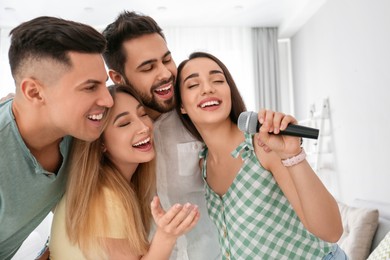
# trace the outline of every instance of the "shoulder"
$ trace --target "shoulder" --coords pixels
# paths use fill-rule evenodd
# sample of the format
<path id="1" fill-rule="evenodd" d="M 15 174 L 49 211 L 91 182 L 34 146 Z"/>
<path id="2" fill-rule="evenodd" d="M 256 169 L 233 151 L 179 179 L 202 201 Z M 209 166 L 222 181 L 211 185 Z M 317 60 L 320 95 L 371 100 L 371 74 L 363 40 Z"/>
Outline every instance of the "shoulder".
<path id="1" fill-rule="evenodd" d="M 181 143 L 193 141 L 197 141 L 189 132 L 185 127 L 181 121 L 175 110 L 162 114 L 154 123 L 154 135 L 158 142 L 165 143 L 163 144 Z"/>
<path id="2" fill-rule="evenodd" d="M 13 119 L 11 107 L 12 107 L 12 100 L 8 100 L 0 104 L 0 131 L 2 131 L 2 129 L 11 123 Z"/>

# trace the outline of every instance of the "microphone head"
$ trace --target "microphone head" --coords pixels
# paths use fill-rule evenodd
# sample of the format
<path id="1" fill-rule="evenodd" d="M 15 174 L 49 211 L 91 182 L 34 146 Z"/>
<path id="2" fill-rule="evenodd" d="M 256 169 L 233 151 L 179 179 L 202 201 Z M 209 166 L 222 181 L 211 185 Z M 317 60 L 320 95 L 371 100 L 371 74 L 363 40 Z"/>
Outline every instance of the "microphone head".
<path id="1" fill-rule="evenodd" d="M 238 120 L 238 127 L 241 131 L 246 132 L 251 134 L 255 134 L 257 131 L 258 120 L 258 116 L 257 113 L 250 111 L 245 111 L 240 114 Z"/>

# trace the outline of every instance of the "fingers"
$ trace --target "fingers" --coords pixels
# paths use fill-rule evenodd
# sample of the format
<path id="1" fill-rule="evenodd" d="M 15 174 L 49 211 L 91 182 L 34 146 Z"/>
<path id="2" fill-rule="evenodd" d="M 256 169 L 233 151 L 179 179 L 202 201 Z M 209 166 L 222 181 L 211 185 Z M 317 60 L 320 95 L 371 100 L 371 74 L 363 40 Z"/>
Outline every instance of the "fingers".
<path id="1" fill-rule="evenodd" d="M 155 220 L 158 227 L 165 233 L 172 236 L 177 236 L 181 235 L 190 230 L 196 225 L 199 219 L 200 215 L 197 206 L 187 203 L 185 205 L 175 204 L 166 212 L 161 208 L 158 198 L 155 197 L 151 204 L 151 208 L 152 214 Z"/>
<path id="2" fill-rule="evenodd" d="M 272 149 L 263 143 L 259 137 L 258 141 L 258 145 L 267 153 L 272 151 Z"/>
<path id="3" fill-rule="evenodd" d="M 270 110 L 261 109 L 258 114 L 258 116 L 259 122 L 263 125 L 260 129 L 261 132 L 264 132 L 277 134 L 281 131 L 285 130 L 287 128 L 288 124 L 293 124 L 297 123 L 297 120 L 293 117 L 289 115 L 286 115 L 283 113 Z"/>
<path id="4" fill-rule="evenodd" d="M 174 227 L 176 226 L 176 231 L 179 234 L 185 233 L 193 228 L 199 220 L 200 214 L 196 205 L 192 205 L 188 203 L 183 207 L 183 210 L 178 214 L 181 214 L 181 216 L 177 215 L 170 224 Z"/>
<path id="5" fill-rule="evenodd" d="M 270 110 L 263 109 L 258 112 L 258 120 L 262 125 L 259 130 L 257 137 L 257 142 L 260 147 L 266 152 L 274 151 L 278 154 L 285 155 L 283 154 L 292 151 L 296 151 L 299 146 L 299 138 L 291 136 L 285 135 L 277 135 L 282 131 L 286 130 L 287 126 L 290 124 L 296 124 L 297 120 L 291 115 L 286 115 L 283 113 Z"/>
<path id="6" fill-rule="evenodd" d="M 157 223 L 160 218 L 165 214 L 165 212 L 162 208 L 160 204 L 160 201 L 158 197 L 156 196 L 155 195 L 151 203 L 151 212 L 154 219 L 156 223 Z"/>

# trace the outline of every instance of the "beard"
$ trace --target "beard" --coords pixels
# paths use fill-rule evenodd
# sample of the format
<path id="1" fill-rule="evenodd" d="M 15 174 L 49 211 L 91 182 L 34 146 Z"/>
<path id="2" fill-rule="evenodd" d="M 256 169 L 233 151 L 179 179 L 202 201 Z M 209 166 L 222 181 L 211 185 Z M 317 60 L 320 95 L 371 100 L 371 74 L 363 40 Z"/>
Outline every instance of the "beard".
<path id="1" fill-rule="evenodd" d="M 164 100 L 158 99 L 154 91 L 160 86 L 169 82 L 175 82 L 175 79 L 173 75 L 167 80 L 154 85 L 150 88 L 150 93 L 143 93 L 132 84 L 131 84 L 127 78 L 127 76 L 125 79 L 126 83 L 130 86 L 136 91 L 140 98 L 144 106 L 145 106 L 150 109 L 154 110 L 160 113 L 165 113 L 173 110 L 175 106 L 174 94 L 171 99 Z M 170 91 L 173 91 L 173 87 L 172 85 L 172 90 Z"/>
<path id="2" fill-rule="evenodd" d="M 165 113 L 173 110 L 174 108 L 175 103 L 174 102 L 174 97 L 168 100 L 158 100 L 152 92 L 151 95 L 151 96 L 143 94 L 144 93 L 139 93 L 140 97 L 142 101 L 145 106 L 160 113 Z"/>

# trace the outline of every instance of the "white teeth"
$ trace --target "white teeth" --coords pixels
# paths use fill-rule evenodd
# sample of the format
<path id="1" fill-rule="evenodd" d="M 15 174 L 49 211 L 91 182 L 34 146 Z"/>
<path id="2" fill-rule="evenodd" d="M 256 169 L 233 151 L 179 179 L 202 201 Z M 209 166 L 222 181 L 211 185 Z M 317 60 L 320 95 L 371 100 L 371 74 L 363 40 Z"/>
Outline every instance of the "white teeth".
<path id="1" fill-rule="evenodd" d="M 149 142 L 150 141 L 150 137 L 146 138 L 146 139 L 139 142 L 133 145 L 134 146 L 139 146 Z"/>
<path id="2" fill-rule="evenodd" d="M 201 108 L 203 108 L 207 106 L 218 105 L 219 105 L 219 102 L 217 101 L 208 101 L 210 102 L 206 102 L 202 104 L 201 103 Z"/>
<path id="3" fill-rule="evenodd" d="M 103 117 L 103 113 L 95 115 L 89 115 L 88 118 L 96 121 L 101 120 Z"/>
<path id="4" fill-rule="evenodd" d="M 158 89 L 155 90 L 158 91 L 165 91 L 170 89 L 172 87 L 170 86 L 167 87 Z"/>

